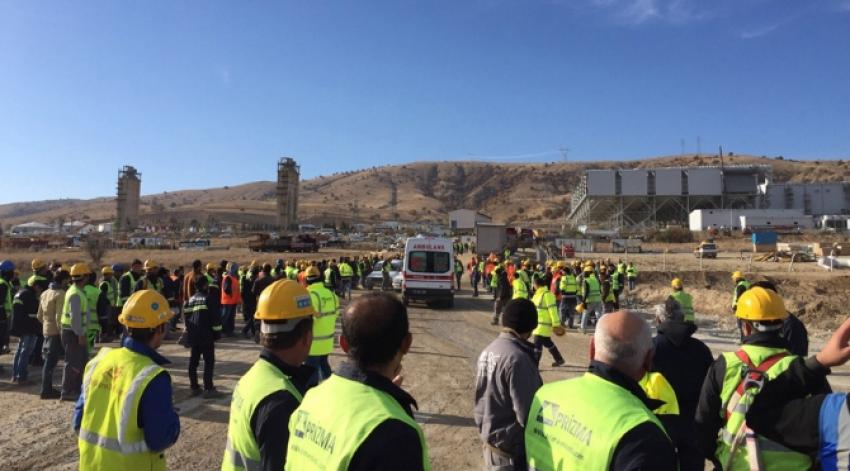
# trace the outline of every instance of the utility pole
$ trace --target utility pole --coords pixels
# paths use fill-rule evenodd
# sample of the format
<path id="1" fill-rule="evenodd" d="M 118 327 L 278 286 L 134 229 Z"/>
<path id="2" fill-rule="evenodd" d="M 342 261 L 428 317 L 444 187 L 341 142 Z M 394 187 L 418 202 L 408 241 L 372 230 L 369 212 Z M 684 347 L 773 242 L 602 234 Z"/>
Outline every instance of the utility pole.
<path id="1" fill-rule="evenodd" d="M 558 149 L 562 156 L 562 160 L 565 164 L 568 160 L 568 153 L 570 150 L 569 148 L 562 146 L 561 145 Z"/>
<path id="2" fill-rule="evenodd" d="M 685 140 L 686 139 L 682 138 L 680 140 L 680 148 L 681 150 L 680 155 L 683 156 L 685 155 Z"/>
<path id="3" fill-rule="evenodd" d="M 697 156 L 701 156 L 701 136 L 698 136 L 697 139 Z"/>

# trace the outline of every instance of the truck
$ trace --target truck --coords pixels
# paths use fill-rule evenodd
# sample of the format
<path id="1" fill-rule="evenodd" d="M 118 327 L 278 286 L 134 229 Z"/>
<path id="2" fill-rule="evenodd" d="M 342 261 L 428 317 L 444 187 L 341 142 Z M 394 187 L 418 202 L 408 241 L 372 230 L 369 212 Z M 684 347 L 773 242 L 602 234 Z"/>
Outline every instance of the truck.
<path id="1" fill-rule="evenodd" d="M 612 253 L 641 253 L 641 239 L 611 239 L 611 249 Z"/>
<path id="2" fill-rule="evenodd" d="M 276 237 L 272 237 L 267 234 L 257 234 L 248 244 L 249 250 L 253 252 L 318 252 L 319 248 L 319 242 L 314 236 L 307 234 L 285 235 L 280 235 Z"/>
<path id="3" fill-rule="evenodd" d="M 505 224 L 488 223 L 478 222 L 475 226 L 475 245 L 477 254 L 486 257 L 489 253 L 501 254 L 507 244 L 507 233 Z"/>
<path id="4" fill-rule="evenodd" d="M 717 247 L 713 240 L 707 240 L 701 242 L 698 247 L 694 251 L 694 255 L 698 258 L 717 258 Z"/>

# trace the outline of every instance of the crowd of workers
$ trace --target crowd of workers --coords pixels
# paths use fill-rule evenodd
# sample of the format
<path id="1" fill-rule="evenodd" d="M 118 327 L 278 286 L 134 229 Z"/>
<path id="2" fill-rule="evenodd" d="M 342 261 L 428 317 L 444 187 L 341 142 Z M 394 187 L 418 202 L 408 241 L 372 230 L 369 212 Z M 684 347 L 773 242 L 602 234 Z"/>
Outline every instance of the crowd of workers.
<path id="1" fill-rule="evenodd" d="M 27 367 L 43 352 L 41 397 L 75 401 L 73 425 L 78 435 L 81 469 L 166 469 L 163 451 L 178 441 L 180 430 L 166 358 L 156 352 L 179 318 L 185 325 L 179 342 L 191 350 L 188 372 L 192 394 L 210 398 L 221 397 L 214 385 L 215 342 L 222 336 L 235 336 L 235 316 L 239 305 L 246 324 L 241 333 L 262 345 L 259 357 L 234 388 L 222 469 L 345 469 L 360 470 L 431 469 L 423 430 L 414 419 L 415 400 L 402 388 L 401 364 L 412 340 L 405 306 L 393 295 L 378 291 L 351 300 L 350 293 L 379 259 L 359 257 L 353 259 L 240 266 L 232 261 L 204 265 L 197 259 L 189 271 L 164 269 L 151 260 L 101 267 L 100 277 L 83 262 L 68 268 L 34 259 L 26 283 L 10 261 L 0 261 L 0 337 L 19 337 L 12 373 L 13 383 L 27 384 Z M 658 332 L 653 339 L 649 325 L 638 313 L 620 309 L 621 293 L 635 288 L 639 274 L 633 263 L 577 260 L 536 266 L 492 256 L 468 264 L 469 279 L 476 292 L 479 282 L 495 296 L 493 322 L 501 326 L 501 334 L 479 355 L 473 415 L 484 444 L 484 466 L 493 470 L 516 469 L 704 469 L 706 459 L 721 469 L 839 469 L 850 457 L 849 413 L 845 394 L 832 394 L 826 379 L 829 369 L 850 360 L 850 321 L 844 324 L 820 353 L 809 358 L 806 328 L 786 309 L 776 287 L 767 281 L 751 283 L 735 271 L 731 309 L 739 322 L 741 347 L 714 359 L 707 346 L 693 337 L 696 318 L 693 300 L 680 278 L 672 279 L 670 296 L 654 316 Z M 566 362 L 551 339 L 574 327 L 577 313 L 582 333 L 593 322 L 589 370 L 581 377 L 544 384 L 538 369 L 543 347 L 549 351 L 558 367 Z M 332 374 L 328 356 L 333 350 L 338 316 L 342 318 L 339 345 L 347 358 Z M 52 387 L 53 371 L 63 354 L 65 361 L 61 392 Z M 118 348 L 103 347 L 92 358 L 94 342 L 118 339 Z M 202 359 L 205 365 L 202 383 L 196 374 Z M 465 272 L 455 259 L 455 274 Z M 350 299 L 343 311 L 340 298 Z"/>

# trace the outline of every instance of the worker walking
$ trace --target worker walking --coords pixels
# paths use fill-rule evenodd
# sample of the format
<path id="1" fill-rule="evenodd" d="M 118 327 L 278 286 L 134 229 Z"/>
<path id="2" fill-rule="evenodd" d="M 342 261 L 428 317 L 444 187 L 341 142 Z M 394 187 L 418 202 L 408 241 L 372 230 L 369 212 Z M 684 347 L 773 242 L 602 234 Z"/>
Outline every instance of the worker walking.
<path id="1" fill-rule="evenodd" d="M 60 398 L 60 392 L 53 388 L 53 373 L 60 356 L 64 353 L 61 341 L 61 318 L 63 310 L 65 294 L 71 277 L 66 270 L 59 270 L 53 277 L 53 281 L 49 286 L 48 290 L 41 294 L 37 316 L 38 321 L 42 323 L 42 331 L 45 339 L 42 352 L 44 363 L 42 367 L 42 383 L 40 395 L 41 399 L 56 399 Z"/>
<path id="2" fill-rule="evenodd" d="M 210 313 L 208 307 L 209 301 L 208 282 L 206 277 L 200 275 L 195 277 L 194 284 L 195 293 L 187 301 L 183 308 L 185 319 L 185 346 L 191 349 L 188 367 L 191 394 L 195 396 L 203 394 L 205 399 L 218 397 L 219 395 L 213 384 L 213 379 L 215 360 L 215 342 L 221 338 L 222 329 L 221 318 Z M 202 356 L 204 363 L 203 384 L 203 392 L 199 384 L 197 370 Z"/>
<path id="3" fill-rule="evenodd" d="M 139 290 L 126 301 L 118 321 L 125 326 L 127 334 L 119 349 L 103 348 L 87 367 L 81 396 L 76 404 L 73 418 L 74 430 L 78 432 L 80 470 L 111 469 L 133 470 L 138 469 L 166 470 L 164 450 L 176 443 L 180 430 L 179 418 L 172 402 L 172 388 L 170 375 L 164 367 L 169 361 L 157 352 L 168 330 L 167 324 L 173 314 L 164 295 L 152 290 Z"/>
<path id="4" fill-rule="evenodd" d="M 348 258 L 342 258 L 339 265 L 340 278 L 341 286 L 340 290 L 343 299 L 351 299 L 352 282 L 354 277 L 354 270 L 348 262 Z"/>
<path id="5" fill-rule="evenodd" d="M 560 321 L 561 325 L 567 326 L 574 329 L 574 322 L 573 318 L 578 300 L 578 285 L 576 277 L 571 267 L 566 266 L 562 269 L 565 270 L 559 280 L 559 287 L 562 296 L 559 307 Z"/>
<path id="6" fill-rule="evenodd" d="M 512 291 L 512 295 L 511 299 L 529 299 L 529 284 L 524 281 L 522 274 L 526 272 L 519 270 L 511 283 Z"/>
<path id="7" fill-rule="evenodd" d="M 493 317 L 491 321 L 491 325 L 497 325 L 504 306 L 512 299 L 512 286 L 508 279 L 508 275 L 506 269 L 497 265 L 491 273 L 492 280 L 491 283 L 495 281 L 494 290 L 494 310 Z"/>
<path id="8" fill-rule="evenodd" d="M 258 322 L 260 344 L 263 348 L 257 360 L 239 381 L 233 393 L 230 409 L 227 442 L 221 467 L 223 471 L 240 470 L 282 470 L 286 461 L 288 443 L 290 439 L 288 424 L 292 413 L 300 403 L 313 368 L 303 365 L 308 356 L 312 339 L 313 320 L 316 313 L 312 306 L 309 293 L 295 281 L 284 279 L 274 282 L 260 293 L 254 318 Z"/>
<path id="9" fill-rule="evenodd" d="M 483 450 L 485 469 L 489 471 L 526 470 L 526 457 L 523 432 L 534 394 L 543 383 L 537 367 L 538 360 L 534 345 L 527 342 L 537 325 L 537 313 L 534 304 L 527 300 L 509 301 L 503 310 L 501 334 L 481 352 L 478 359 L 475 386 L 474 419 L 484 445 Z"/>
<path id="10" fill-rule="evenodd" d="M 626 269 L 626 277 L 628 282 L 629 290 L 632 291 L 635 289 L 638 275 L 638 271 L 633 262 L 629 262 L 628 266 Z"/>
<path id="11" fill-rule="evenodd" d="M 761 287 L 754 287 L 742 293 L 737 303 L 736 317 L 742 320 L 743 344 L 737 352 L 723 353 L 712 365 L 705 378 L 695 416 L 697 445 L 705 457 L 724 469 L 752 469 L 757 459 L 767 470 L 781 465 L 783 469 L 810 469 L 812 461 L 808 455 L 791 450 L 761 435 L 754 436 L 747 422 L 746 413 L 764 387 L 781 388 L 773 392 L 782 394 L 789 400 L 813 394 L 832 392 L 825 379 L 807 384 L 806 362 L 788 352 L 779 331 L 787 314 L 782 298 L 775 292 Z"/>
<path id="12" fill-rule="evenodd" d="M 750 283 L 744 276 L 741 271 L 734 271 L 731 276 L 734 286 L 731 308 L 731 312 L 734 314 L 737 309 L 737 303 L 739 298 L 746 290 L 750 288 Z M 736 319 L 736 320 L 741 342 L 743 342 L 744 338 L 742 323 L 741 318 Z"/>
<path id="13" fill-rule="evenodd" d="M 528 416 L 525 432 L 525 443 L 529 469 L 542 470 L 607 470 L 636 469 L 668 471 L 677 470 L 675 450 L 662 425 L 652 412 L 661 403 L 646 397 L 638 382 L 645 374 L 652 360 L 651 329 L 639 314 L 627 311 L 620 311 L 606 315 L 600 320 L 591 343 L 591 362 L 588 371 L 581 377 L 545 384 L 535 394 Z"/>
<path id="14" fill-rule="evenodd" d="M 587 322 L 592 314 L 597 320 L 604 312 L 602 304 L 601 290 L 601 286 L 593 271 L 593 267 L 589 265 L 585 265 L 581 285 L 582 289 L 581 294 L 582 301 L 581 304 L 581 312 L 580 327 L 582 334 L 586 333 Z"/>
<path id="15" fill-rule="evenodd" d="M 684 316 L 684 321 L 695 325 L 695 316 L 693 306 L 693 297 L 683 289 L 683 281 L 679 278 L 674 278 L 671 283 L 671 287 L 673 290 L 669 297 L 678 303 Z"/>
<path id="16" fill-rule="evenodd" d="M 395 296 L 383 293 L 369 293 L 353 301 L 343 313 L 340 343 L 348 358 L 330 378 L 308 392 L 289 422 L 289 439 L 285 469 L 289 471 L 333 470 L 364 471 L 398 470 L 417 471 L 430 469 L 427 447 L 423 431 L 413 416 L 414 399 L 400 387 L 403 356 L 409 351 L 412 341 L 406 307 Z"/>
<path id="17" fill-rule="evenodd" d="M 457 291 L 460 291 L 461 287 L 461 279 L 464 271 L 462 262 L 460 260 L 456 255 L 454 258 L 454 263 L 453 267 L 455 280 L 455 286 Z"/>
<path id="18" fill-rule="evenodd" d="M 333 351 L 336 323 L 339 313 L 339 299 L 335 293 L 323 285 L 321 276 L 317 267 L 309 267 L 306 274 L 307 287 L 312 305 L 317 314 L 313 324 L 313 337 L 308 359 L 305 364 L 312 366 L 315 370 L 308 383 L 308 387 L 314 386 L 329 378 L 332 372 L 328 359 L 329 355 Z"/>
<path id="19" fill-rule="evenodd" d="M 66 292 L 61 319 L 62 333 L 62 345 L 65 352 L 65 363 L 62 383 L 61 400 L 76 401 L 79 395 L 82 382 L 82 374 L 88 359 L 88 343 L 86 335 L 86 327 L 88 322 L 89 310 L 88 301 L 84 289 L 91 271 L 86 263 L 77 263 L 71 267 L 70 274 L 72 283 Z"/>
<path id="20" fill-rule="evenodd" d="M 545 278 L 535 278 L 534 283 L 536 290 L 531 302 L 535 305 L 537 312 L 537 326 L 533 332 L 533 342 L 536 356 L 536 360 L 538 364 L 542 356 L 542 350 L 544 346 L 553 357 L 555 361 L 550 366 L 555 367 L 562 366 L 565 362 L 557 347 L 551 339 L 552 334 L 560 335 L 564 335 L 564 330 L 560 323 L 555 297 L 547 287 L 547 283 Z"/>
<path id="21" fill-rule="evenodd" d="M 233 337 L 235 329 L 235 321 L 237 306 L 242 302 L 239 279 L 237 275 L 238 271 L 238 264 L 231 262 L 226 265 L 226 270 L 223 274 L 221 281 L 221 292 L 220 296 L 221 302 L 221 323 L 223 335 L 227 337 Z"/>

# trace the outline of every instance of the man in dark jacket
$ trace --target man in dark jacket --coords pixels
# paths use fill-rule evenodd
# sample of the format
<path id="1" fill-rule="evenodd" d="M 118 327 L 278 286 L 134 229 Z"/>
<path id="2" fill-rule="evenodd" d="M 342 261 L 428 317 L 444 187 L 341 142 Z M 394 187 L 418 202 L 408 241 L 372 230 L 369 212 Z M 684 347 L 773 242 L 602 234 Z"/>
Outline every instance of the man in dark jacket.
<path id="1" fill-rule="evenodd" d="M 701 341 L 692 337 L 696 329 L 693 323 L 685 322 L 681 307 L 673 298 L 668 298 L 664 306 L 656 313 L 657 335 L 652 339 L 655 352 L 650 372 L 661 373 L 673 389 L 678 403 L 679 411 L 678 415 L 659 415 L 678 451 L 679 469 L 683 471 L 704 469 L 704 459 L 694 445 L 695 436 L 694 415 L 705 375 L 714 360 L 710 349 Z"/>
<path id="2" fill-rule="evenodd" d="M 13 312 L 10 324 L 9 335 L 20 337 L 18 347 L 14 357 L 12 382 L 21 385 L 28 383 L 28 367 L 30 357 L 35 348 L 38 337 L 42 329 L 41 323 L 37 319 L 40 295 L 47 287 L 47 278 L 31 278 L 29 284 L 22 289 L 14 296 L 13 305 Z"/>
<path id="3" fill-rule="evenodd" d="M 502 333 L 484 349 L 478 359 L 475 394 L 474 418 L 484 445 L 484 463 L 487 470 L 497 471 L 506 469 L 523 470 L 527 467 L 524 442 L 524 427 L 534 394 L 543 383 L 538 370 L 534 346 L 528 340 L 537 325 L 537 310 L 533 303 L 526 299 L 508 301 L 502 312 Z"/>
<path id="4" fill-rule="evenodd" d="M 788 350 L 793 354 L 802 357 L 808 356 L 808 346 L 809 348 L 808 333 L 806 327 L 796 316 L 789 312 L 787 317 L 783 323 L 780 331 L 782 338 L 784 338 L 788 345 Z M 775 284 L 769 281 L 760 281 L 750 285 L 753 287 L 760 287 L 771 290 L 778 293 Z"/>
<path id="5" fill-rule="evenodd" d="M 511 285 L 508 279 L 507 269 L 503 267 L 496 267 L 493 272 L 492 276 L 497 276 L 497 281 L 494 296 L 494 313 L 491 322 L 492 325 L 497 325 L 499 322 L 499 317 L 502 312 L 504 305 L 511 300 L 513 292 Z"/>
<path id="6" fill-rule="evenodd" d="M 256 264 L 252 262 L 247 271 L 240 279 L 240 291 L 242 298 L 242 309 L 244 324 L 242 331 L 242 335 L 246 338 L 253 338 L 256 333 L 256 329 L 254 321 L 254 316 L 257 304 L 257 296 L 253 290 L 253 285 L 259 274 L 259 268 Z"/>
<path id="7" fill-rule="evenodd" d="M 215 343 L 221 336 L 222 329 L 220 316 L 214 315 L 208 310 L 208 298 L 210 294 L 208 288 L 208 279 L 204 276 L 196 276 L 194 282 L 195 293 L 187 302 L 184 307 L 184 311 L 186 319 L 186 346 L 191 349 L 188 371 L 192 395 L 201 395 L 201 389 L 198 383 L 197 371 L 201 356 L 204 362 L 203 391 L 204 398 L 211 398 L 218 397 L 218 393 L 213 385 L 213 375 L 215 359 L 214 347 Z"/>

